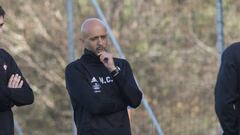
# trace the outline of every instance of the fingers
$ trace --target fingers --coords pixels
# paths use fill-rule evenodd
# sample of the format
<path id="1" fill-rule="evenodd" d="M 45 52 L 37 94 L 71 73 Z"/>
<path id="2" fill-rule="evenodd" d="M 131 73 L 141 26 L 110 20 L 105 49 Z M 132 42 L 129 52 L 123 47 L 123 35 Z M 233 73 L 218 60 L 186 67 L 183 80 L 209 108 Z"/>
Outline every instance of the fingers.
<path id="1" fill-rule="evenodd" d="M 14 76 L 15 75 L 11 75 L 11 76 L 8 83 L 8 87 L 11 88 L 14 86 L 12 85 L 13 83 L 12 84 Z"/>
<path id="2" fill-rule="evenodd" d="M 23 84 L 23 80 L 21 80 L 21 76 L 17 74 L 12 74 L 9 80 L 8 85 L 9 88 L 21 88 Z"/>
<path id="3" fill-rule="evenodd" d="M 100 59 L 100 61 L 103 61 L 101 62 L 106 63 L 107 61 L 106 60 L 114 58 L 112 57 L 114 56 L 110 53 L 103 51 L 98 54 L 98 55 Z"/>
<path id="4" fill-rule="evenodd" d="M 14 88 L 18 88 L 19 83 L 21 78 L 21 76 L 20 76 L 17 74 L 16 74 L 13 80 L 13 82 Z"/>
<path id="5" fill-rule="evenodd" d="M 98 54 L 98 55 L 100 59 L 100 60 L 109 71 L 112 71 L 116 68 L 114 63 L 113 56 L 112 54 L 108 52 L 103 51 L 99 53 Z"/>
<path id="6" fill-rule="evenodd" d="M 23 80 L 21 80 L 19 84 L 18 88 L 21 88 L 23 85 Z"/>

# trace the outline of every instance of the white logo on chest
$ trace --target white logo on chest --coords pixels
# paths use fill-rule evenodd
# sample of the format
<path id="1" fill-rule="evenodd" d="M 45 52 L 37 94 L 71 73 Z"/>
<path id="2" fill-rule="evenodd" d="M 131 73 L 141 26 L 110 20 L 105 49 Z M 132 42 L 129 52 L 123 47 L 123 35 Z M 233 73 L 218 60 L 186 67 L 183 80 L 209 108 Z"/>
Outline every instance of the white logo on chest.
<path id="1" fill-rule="evenodd" d="M 101 86 L 100 83 L 103 84 L 108 84 L 113 82 L 113 80 L 108 76 L 106 77 L 98 77 L 98 81 L 96 78 L 97 77 L 93 77 L 91 81 L 91 85 L 94 90 L 94 93 L 98 93 L 101 92 L 101 88 L 100 90 Z"/>
<path id="2" fill-rule="evenodd" d="M 6 72 L 7 69 L 7 65 L 4 63 L 3 67 Z"/>
<path id="3" fill-rule="evenodd" d="M 108 76 L 106 77 L 99 77 L 100 82 L 103 84 L 112 83 L 114 81 Z"/>
<path id="4" fill-rule="evenodd" d="M 98 93 L 102 91 L 100 89 L 101 87 L 101 86 L 98 81 L 97 81 L 95 77 L 93 77 L 91 81 L 92 88 L 94 89 L 94 93 Z"/>

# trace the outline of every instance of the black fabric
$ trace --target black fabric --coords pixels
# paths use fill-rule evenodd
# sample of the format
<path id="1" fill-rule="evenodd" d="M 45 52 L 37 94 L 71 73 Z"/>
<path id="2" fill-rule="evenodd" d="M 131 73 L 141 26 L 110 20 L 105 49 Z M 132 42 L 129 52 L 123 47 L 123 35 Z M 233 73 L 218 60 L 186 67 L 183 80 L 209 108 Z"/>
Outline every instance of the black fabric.
<path id="1" fill-rule="evenodd" d="M 34 99 L 33 93 L 32 90 L 22 75 L 22 74 L 14 60 L 6 51 L 0 48 L 0 135 L 12 135 L 14 134 L 13 125 L 13 115 L 11 109 L 14 105 L 20 106 L 25 105 L 32 104 Z M 23 80 L 24 82 L 22 88 L 9 88 L 7 87 L 9 78 L 10 79 L 11 74 L 19 74 Z"/>
<path id="2" fill-rule="evenodd" d="M 11 110 L 7 111 L 0 112 L 0 121 L 1 119 L 0 124 L 0 135 L 13 135 L 14 133 L 14 127 L 13 118 L 13 114 Z"/>
<path id="3" fill-rule="evenodd" d="M 240 113 L 240 97 L 239 99 L 240 92 L 240 88 L 239 90 L 240 84 L 240 43 L 239 42 L 233 44 L 227 48 L 224 52 L 222 56 L 221 65 L 219 71 L 215 88 L 215 109 L 220 123 L 222 127 L 224 132 L 223 135 L 239 135 L 240 133 L 240 123 L 239 119 Z"/>
<path id="4" fill-rule="evenodd" d="M 78 135 L 131 135 L 129 120 L 127 110 L 127 106 L 136 107 L 141 103 L 142 96 L 142 92 L 138 88 L 134 80 L 131 68 L 126 60 L 114 58 L 115 65 L 121 68 L 119 73 L 116 77 L 112 77 L 109 72 L 94 53 L 85 49 L 84 54 L 81 58 L 69 64 L 66 68 L 65 72 L 66 82 L 66 86 L 71 99 L 72 104 L 74 111 L 74 119 L 77 127 Z"/>

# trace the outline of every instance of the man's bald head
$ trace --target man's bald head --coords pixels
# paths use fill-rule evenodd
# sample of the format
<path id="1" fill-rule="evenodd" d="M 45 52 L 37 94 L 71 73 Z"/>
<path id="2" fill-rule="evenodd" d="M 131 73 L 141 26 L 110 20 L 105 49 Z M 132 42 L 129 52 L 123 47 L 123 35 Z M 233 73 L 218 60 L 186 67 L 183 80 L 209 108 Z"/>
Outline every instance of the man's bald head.
<path id="1" fill-rule="evenodd" d="M 91 51 L 97 55 L 102 51 L 107 51 L 109 46 L 108 47 L 107 31 L 104 22 L 99 19 L 95 18 L 89 18 L 84 21 L 81 26 L 81 35 L 80 40 L 86 49 L 90 50 Z"/>
<path id="2" fill-rule="evenodd" d="M 101 20 L 97 18 L 89 18 L 85 20 L 82 24 L 80 30 L 82 38 L 83 37 L 84 37 L 90 33 L 92 28 L 97 26 L 98 27 L 103 27 L 106 31 L 106 26 L 104 22 Z"/>

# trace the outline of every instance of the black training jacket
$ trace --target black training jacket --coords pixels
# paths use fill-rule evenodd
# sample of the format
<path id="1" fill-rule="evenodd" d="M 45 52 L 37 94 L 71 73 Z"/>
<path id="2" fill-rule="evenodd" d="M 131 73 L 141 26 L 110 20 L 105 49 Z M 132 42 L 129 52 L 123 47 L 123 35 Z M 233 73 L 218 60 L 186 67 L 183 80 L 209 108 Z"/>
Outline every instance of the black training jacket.
<path id="1" fill-rule="evenodd" d="M 14 129 L 13 114 L 11 110 L 11 109 L 14 105 L 19 106 L 31 104 L 33 103 L 34 98 L 32 90 L 29 86 L 25 79 L 23 78 L 22 74 L 14 60 L 6 51 L 0 48 L 0 135 L 13 135 L 14 133 Z M 10 79 L 11 74 L 19 74 L 23 80 L 24 82 L 22 88 L 9 88 L 7 87 L 9 78 Z"/>
<path id="2" fill-rule="evenodd" d="M 74 119 L 76 124 L 78 135 L 131 135 L 129 120 L 127 110 L 127 105 L 135 108 L 140 105 L 142 97 L 142 93 L 139 89 L 135 82 L 131 68 L 129 64 L 126 60 L 114 58 L 115 65 L 120 67 L 120 73 L 116 76 L 114 78 L 100 61 L 98 57 L 93 53 L 85 49 L 84 54 L 81 58 L 69 64 L 66 68 L 65 72 L 66 82 L 66 86 L 71 99 L 72 104 L 74 111 Z"/>
<path id="3" fill-rule="evenodd" d="M 216 84 L 215 89 L 215 109 L 221 125 L 223 129 L 224 133 L 223 135 L 237 135 L 240 130 L 240 120 L 239 122 L 240 115 L 239 111 L 240 111 L 240 62 L 240 42 L 233 44 L 226 49 L 223 54 L 222 57 L 220 69 L 218 75 Z"/>

